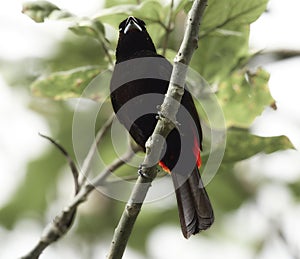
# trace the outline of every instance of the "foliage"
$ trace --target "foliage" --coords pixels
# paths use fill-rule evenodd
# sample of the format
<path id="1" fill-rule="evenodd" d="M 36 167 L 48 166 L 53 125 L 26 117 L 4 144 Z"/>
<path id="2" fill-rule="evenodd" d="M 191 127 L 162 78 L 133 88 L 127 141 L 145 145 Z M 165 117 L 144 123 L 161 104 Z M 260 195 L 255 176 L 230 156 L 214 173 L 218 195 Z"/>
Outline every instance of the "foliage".
<path id="1" fill-rule="evenodd" d="M 23 4 L 23 7 L 22 12 L 32 18 L 34 21 L 39 23 L 44 22 L 45 18 L 61 19 L 70 17 L 73 15 L 68 12 L 64 11 L 60 9 L 55 5 L 47 1 L 36 1 L 32 2 L 27 2 Z"/>
<path id="2" fill-rule="evenodd" d="M 224 198 L 217 194 L 217 188 L 223 188 L 230 198 L 223 203 L 216 201 L 219 211 L 237 208 L 248 194 L 239 187 L 231 188 L 236 180 L 234 175 L 230 172 L 233 168 L 233 164 L 262 152 L 269 154 L 281 150 L 292 148 L 292 144 L 285 136 L 267 137 L 259 137 L 250 133 L 251 125 L 256 117 L 260 115 L 267 106 L 272 106 L 275 102 L 270 94 L 268 87 L 269 74 L 261 68 L 253 72 L 247 71 L 247 61 L 252 57 L 248 47 L 249 31 L 249 25 L 259 17 L 266 8 L 267 0 L 230 0 L 224 1 L 210 0 L 202 22 L 199 47 L 194 56 L 191 65 L 194 70 L 200 74 L 210 83 L 217 86 L 216 97 L 224 113 L 227 133 L 227 142 L 225 156 L 220 171 L 220 176 L 216 176 L 215 187 L 210 186 L 212 193 L 216 193 L 215 200 Z M 166 52 L 166 57 L 174 57 L 180 40 L 183 34 L 183 21 L 191 3 L 186 0 L 178 1 L 171 11 L 170 3 L 164 4 L 160 1 L 144 0 L 139 4 L 131 0 L 113 1 L 107 0 L 104 9 L 95 14 L 92 18 L 77 17 L 46 1 L 37 1 L 24 4 L 22 12 L 37 22 L 44 22 L 48 20 L 67 19 L 75 22 L 69 29 L 78 36 L 72 36 L 73 46 L 71 55 L 69 38 L 63 43 L 57 55 L 45 61 L 45 66 L 51 65 L 49 73 L 38 78 L 31 84 L 32 93 L 39 98 L 48 98 L 47 102 L 50 107 L 54 107 L 55 114 L 49 114 L 49 110 L 35 104 L 34 108 L 46 117 L 56 138 L 63 140 L 63 145 L 71 150 L 71 139 L 72 111 L 70 107 L 61 103 L 62 100 L 81 96 L 86 86 L 95 78 L 98 73 L 111 69 L 111 64 L 114 59 L 113 50 L 116 44 L 115 39 L 108 40 L 107 28 L 113 29 L 114 34 L 117 35 L 119 22 L 130 14 L 146 20 L 148 30 L 160 52 Z M 41 214 L 45 211 L 50 190 L 55 186 L 58 176 L 58 172 L 63 168 L 63 160 L 58 160 L 55 150 L 51 149 L 48 153 L 42 155 L 39 160 L 31 163 L 23 186 L 18 189 L 15 195 L 7 205 L 0 209 L 0 223 L 8 227 L 12 227 L 16 221 L 32 210 Z M 92 212 L 88 215 L 82 215 L 76 230 L 82 234 L 99 236 L 99 228 L 105 228 L 112 229 L 115 222 L 109 221 L 112 215 L 119 215 L 119 207 L 112 201 L 106 201 L 102 208 Z M 132 245 L 138 244 L 144 240 L 152 227 L 167 221 L 177 221 L 176 212 L 168 211 L 168 218 L 163 214 L 167 211 L 154 211 L 141 216 L 151 220 L 137 221 L 143 228 L 136 228 L 138 238 L 133 239 Z M 103 96 L 107 95 L 109 78 L 103 88 Z M 111 153 L 111 143 L 105 143 L 102 152 L 106 149 Z M 130 175 L 135 174 L 130 167 L 126 167 Z M 105 116 L 108 118 L 111 111 L 108 107 Z M 35 188 L 37 195 L 33 195 L 31 188 Z M 89 55 L 78 55 L 84 51 Z M 103 219 L 99 227 L 99 216 Z M 86 46 L 94 46 L 82 50 Z M 97 125 L 101 125 L 103 121 L 99 121 Z M 78 44 L 86 41 L 88 44 Z M 154 220 L 161 218 L 161 222 Z M 48 164 L 46 169 L 43 164 Z"/>
<path id="3" fill-rule="evenodd" d="M 90 67 L 86 66 L 87 67 L 81 67 L 65 72 L 66 71 L 52 73 L 52 74 L 44 78 L 40 78 L 33 83 L 31 87 L 33 94 L 37 96 L 45 96 L 50 97 L 56 100 L 78 97 L 83 91 L 91 80 L 95 78 L 99 74 L 100 70 L 99 67 L 91 66 Z"/>

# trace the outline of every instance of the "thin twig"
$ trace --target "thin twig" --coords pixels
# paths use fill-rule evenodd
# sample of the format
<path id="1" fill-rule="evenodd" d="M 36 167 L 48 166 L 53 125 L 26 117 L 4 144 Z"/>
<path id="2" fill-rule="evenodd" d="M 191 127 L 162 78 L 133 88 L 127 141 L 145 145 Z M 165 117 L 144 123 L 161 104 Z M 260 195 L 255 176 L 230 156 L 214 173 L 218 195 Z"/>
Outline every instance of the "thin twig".
<path id="1" fill-rule="evenodd" d="M 80 188 L 78 180 L 79 174 L 76 166 L 75 163 L 71 157 L 68 153 L 63 147 L 50 137 L 39 133 L 40 136 L 48 140 L 58 148 L 66 158 L 72 172 L 73 177 L 74 181 L 75 189 L 75 194 L 77 194 Z"/>
<path id="2" fill-rule="evenodd" d="M 112 57 L 112 54 L 111 56 L 110 51 L 105 41 L 105 38 L 104 40 L 100 39 L 99 41 L 100 41 L 101 46 L 104 51 L 105 54 L 108 59 L 110 66 L 113 66 L 114 64 Z"/>
<path id="3" fill-rule="evenodd" d="M 165 28 L 166 32 L 165 31 L 165 36 L 163 44 L 163 50 L 162 55 L 165 56 L 166 54 L 166 52 L 169 40 L 170 35 L 173 30 L 172 20 L 173 18 L 173 14 L 174 0 L 172 0 L 170 6 L 169 14 L 168 19 L 167 27 Z"/>
<path id="4" fill-rule="evenodd" d="M 141 149 L 138 146 L 128 147 L 128 151 L 122 156 L 114 161 L 109 165 L 97 176 L 88 183 L 84 180 L 80 182 L 81 186 L 77 181 L 77 190 L 76 194 L 69 204 L 55 218 L 45 229 L 40 239 L 33 249 L 21 259 L 37 259 L 43 251 L 51 244 L 66 234 L 71 227 L 76 213 L 77 207 L 86 200 L 91 191 L 92 191 L 98 186 L 104 185 L 108 176 L 124 164 L 131 160 L 135 153 Z M 99 131 L 93 144 L 90 148 L 89 152 L 85 161 L 85 170 L 86 174 L 90 168 L 90 164 L 97 149 L 97 146 L 112 122 L 114 115 L 107 120 L 107 121 L 103 127 Z M 74 178 L 78 179 L 78 172 L 75 164 L 65 149 L 51 138 L 40 134 L 43 137 L 50 141 L 65 155 L 72 170 Z"/>
<path id="5" fill-rule="evenodd" d="M 126 181 L 136 181 L 138 179 L 138 175 L 127 175 L 129 176 L 125 176 L 120 179 L 116 179 L 108 181 L 105 181 L 109 184 L 116 183 L 118 183 Z M 165 176 L 169 174 L 165 172 L 161 172 L 160 174 L 157 174 L 156 179 L 159 178 L 165 177 Z"/>
<path id="6" fill-rule="evenodd" d="M 107 178 L 111 173 L 124 164 L 125 164 L 131 160 L 133 158 L 134 154 L 141 150 L 141 148 L 137 145 L 133 147 L 128 149 L 126 153 L 117 159 L 110 165 L 103 170 L 103 172 L 96 177 L 92 180 L 91 179 L 90 185 L 96 186 L 95 187 L 104 185 Z"/>
<path id="7" fill-rule="evenodd" d="M 112 124 L 113 121 L 115 116 L 114 117 L 114 114 L 110 116 L 110 117 L 101 128 L 98 132 L 92 145 L 91 146 L 87 155 L 83 162 L 83 164 L 81 170 L 81 178 L 79 181 L 79 185 L 82 186 L 85 182 L 88 176 L 90 169 L 91 163 L 93 159 L 95 154 L 96 154 L 97 148 L 101 140 L 105 134 Z"/>
<path id="8" fill-rule="evenodd" d="M 149 17 L 145 18 L 148 19 L 146 20 L 152 23 L 156 23 L 160 25 L 164 30 L 167 30 L 168 29 L 167 25 L 163 24 L 165 23 L 159 19 L 158 20 L 156 19 L 152 19 Z"/>
<path id="9" fill-rule="evenodd" d="M 160 117 L 152 135 L 148 140 L 146 144 L 146 156 L 139 172 L 144 176 L 139 176 L 130 198 L 126 205 L 118 225 L 115 231 L 107 258 L 112 259 L 118 259 L 122 258 L 124 252 L 135 222 L 140 211 L 145 198 L 153 180 L 156 176 L 156 165 L 152 166 L 148 166 L 154 164 L 153 162 L 158 161 L 163 148 L 163 142 L 159 140 L 161 136 L 166 137 L 173 128 L 174 126 L 173 122 L 179 108 L 181 99 L 184 92 L 184 83 L 186 76 L 186 67 L 190 61 L 194 51 L 197 47 L 200 22 L 207 4 L 207 0 L 195 0 L 188 16 L 187 25 L 182 43 L 178 53 L 174 61 L 174 65 L 168 90 L 161 107 Z"/>
<path id="10" fill-rule="evenodd" d="M 98 186 L 102 185 L 110 174 L 116 170 L 124 164 L 131 160 L 137 150 L 129 148 L 127 152 L 124 155 L 117 159 L 108 166 L 96 177 L 89 183 L 86 183 L 74 197 L 69 204 L 69 205 L 64 208 L 60 214 L 56 216 L 54 220 L 45 228 L 43 233 L 40 239 L 34 248 L 26 255 L 20 259 L 34 259 L 38 258 L 43 251 L 51 244 L 63 236 L 69 230 L 71 226 L 70 222 L 72 222 L 76 211 L 78 206 L 85 201 L 90 193 Z"/>

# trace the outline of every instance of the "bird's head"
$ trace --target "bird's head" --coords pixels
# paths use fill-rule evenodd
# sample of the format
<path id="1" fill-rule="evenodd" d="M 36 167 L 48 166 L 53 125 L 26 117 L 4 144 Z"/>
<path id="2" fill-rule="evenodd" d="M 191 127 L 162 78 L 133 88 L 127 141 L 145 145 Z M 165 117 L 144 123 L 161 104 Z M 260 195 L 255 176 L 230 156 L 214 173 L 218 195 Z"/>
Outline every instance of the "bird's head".
<path id="1" fill-rule="evenodd" d="M 150 51 L 156 54 L 156 50 L 151 38 L 146 29 L 146 25 L 144 21 L 133 16 L 129 16 L 129 17 L 121 22 L 119 26 L 119 37 L 116 52 L 117 63 L 131 58 L 134 58 L 137 53 L 141 51 Z"/>
<path id="2" fill-rule="evenodd" d="M 132 16 L 129 16 L 129 17 L 121 22 L 119 26 L 119 30 L 120 34 L 124 34 L 125 35 L 129 33 L 136 32 L 141 32 L 146 31 L 145 23 L 143 20 L 136 18 Z"/>

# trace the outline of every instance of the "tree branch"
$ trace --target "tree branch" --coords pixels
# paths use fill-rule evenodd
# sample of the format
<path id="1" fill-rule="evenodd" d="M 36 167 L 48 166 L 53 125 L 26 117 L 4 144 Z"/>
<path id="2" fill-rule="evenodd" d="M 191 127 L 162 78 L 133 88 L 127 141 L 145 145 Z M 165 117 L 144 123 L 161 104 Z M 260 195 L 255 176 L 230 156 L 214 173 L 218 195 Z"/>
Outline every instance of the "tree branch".
<path id="1" fill-rule="evenodd" d="M 137 217 L 141 209 L 144 200 L 153 180 L 156 176 L 156 165 L 153 165 L 159 160 L 163 147 L 163 142 L 160 140 L 161 136 L 166 137 L 173 128 L 176 115 L 179 108 L 181 99 L 184 92 L 184 84 L 187 70 L 187 66 L 190 62 L 194 51 L 197 47 L 200 23 L 205 9 L 207 5 L 207 0 L 195 0 L 189 13 L 184 37 L 178 53 L 174 61 L 174 65 L 167 93 L 162 104 L 158 122 L 152 135 L 148 140 L 146 144 L 146 155 L 143 163 L 139 171 L 140 175 L 133 190 L 130 198 L 126 205 L 118 225 L 115 231 L 107 258 L 112 259 L 118 259 L 122 258 L 125 249 Z"/>
<path id="2" fill-rule="evenodd" d="M 74 181 L 75 189 L 75 195 L 77 194 L 80 188 L 78 180 L 79 174 L 76 166 L 75 163 L 71 157 L 65 149 L 59 144 L 54 140 L 48 136 L 44 135 L 40 133 L 39 134 L 40 136 L 48 140 L 58 148 L 66 158 L 70 168 L 71 169 Z"/>
<path id="3" fill-rule="evenodd" d="M 114 161 L 101 172 L 98 176 L 93 179 L 87 184 L 84 180 L 78 187 L 78 191 L 71 201 L 70 201 L 69 205 L 64 208 L 44 230 L 38 242 L 35 246 L 29 253 L 22 257 L 22 259 L 37 259 L 46 248 L 51 244 L 66 234 L 71 227 L 76 213 L 77 207 L 86 200 L 89 194 L 98 186 L 104 185 L 107 177 L 114 171 L 124 164 L 131 160 L 135 153 L 140 150 L 137 146 L 132 148 L 129 148 L 127 152 L 122 156 Z M 97 146 L 105 133 L 109 127 L 113 118 L 112 116 L 99 131 L 96 137 L 95 141 L 91 147 L 86 159 L 85 160 L 86 165 L 85 167 L 86 173 L 88 172 L 92 158 L 96 151 Z M 42 135 L 54 144 L 68 159 L 69 165 L 72 163 L 76 168 L 75 164 L 69 156 L 65 149 L 50 138 Z"/>

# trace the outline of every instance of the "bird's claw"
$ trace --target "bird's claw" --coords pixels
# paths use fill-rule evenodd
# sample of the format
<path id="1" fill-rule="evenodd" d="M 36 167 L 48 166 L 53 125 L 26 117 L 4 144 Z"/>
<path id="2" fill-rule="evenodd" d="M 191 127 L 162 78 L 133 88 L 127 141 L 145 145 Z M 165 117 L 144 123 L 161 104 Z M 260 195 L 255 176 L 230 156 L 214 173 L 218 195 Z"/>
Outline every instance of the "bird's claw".
<path id="1" fill-rule="evenodd" d="M 148 174 L 144 172 L 143 168 L 145 165 L 144 164 L 140 164 L 138 171 L 138 173 L 141 177 L 149 179 L 151 178 Z"/>
<path id="2" fill-rule="evenodd" d="M 159 120 L 163 118 L 165 118 L 165 117 L 161 111 L 158 111 L 157 115 L 156 113 L 156 119 Z"/>

